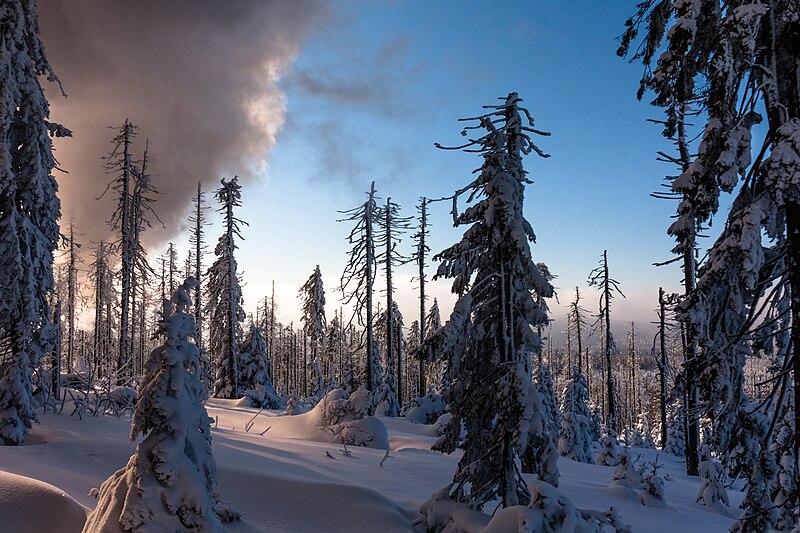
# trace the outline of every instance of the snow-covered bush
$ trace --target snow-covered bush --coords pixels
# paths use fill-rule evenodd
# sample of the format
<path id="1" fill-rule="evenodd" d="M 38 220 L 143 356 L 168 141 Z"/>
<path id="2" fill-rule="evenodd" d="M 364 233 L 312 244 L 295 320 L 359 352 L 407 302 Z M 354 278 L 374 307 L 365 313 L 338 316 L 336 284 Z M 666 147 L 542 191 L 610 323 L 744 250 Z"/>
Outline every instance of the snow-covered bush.
<path id="1" fill-rule="evenodd" d="M 644 466 L 644 472 L 642 478 L 640 497 L 642 505 L 654 507 L 666 507 L 664 492 L 664 479 L 658 474 L 658 470 L 662 465 L 658 465 L 658 459 L 656 456 L 656 461 L 652 463 L 646 463 Z"/>
<path id="2" fill-rule="evenodd" d="M 444 413 L 446 406 L 443 398 L 440 394 L 436 394 L 431 390 L 424 396 L 413 399 L 405 415 L 406 419 L 411 422 L 417 424 L 434 424 Z"/>
<path id="3" fill-rule="evenodd" d="M 131 439 L 141 434 L 143 438 L 125 468 L 119 470 L 102 484 L 96 508 L 86 521 L 85 533 L 134 531 L 174 531 L 195 530 L 217 532 L 223 531 L 222 522 L 237 519 L 239 514 L 220 503 L 217 492 L 216 466 L 211 447 L 210 419 L 202 403 L 205 389 L 200 379 L 200 364 L 197 347 L 190 339 L 196 332 L 194 316 L 186 311 L 191 304 L 188 292 L 198 283 L 190 277 L 174 293 L 171 300 L 164 302 L 164 310 L 159 332 L 165 337 L 164 343 L 150 354 L 132 422 Z"/>
<path id="4" fill-rule="evenodd" d="M 623 487 L 634 490 L 639 490 L 642 486 L 642 477 L 640 471 L 636 468 L 635 459 L 631 457 L 629 449 L 625 447 L 620 455 L 618 464 L 612 474 L 612 480 L 611 485 Z"/>
<path id="5" fill-rule="evenodd" d="M 726 490 L 721 480 L 723 473 L 723 469 L 721 464 L 713 460 L 709 445 L 704 445 L 701 450 L 701 460 L 699 464 L 699 476 L 702 481 L 697 493 L 696 501 L 702 501 L 706 507 L 717 507 L 721 504 L 729 507 L 729 502 Z"/>
<path id="6" fill-rule="evenodd" d="M 368 405 L 368 392 L 363 388 L 364 394 L 358 394 L 361 389 L 348 397 L 347 392 L 343 389 L 336 389 L 327 393 L 314 410 L 319 412 L 318 423 L 320 428 L 337 436 L 343 443 L 351 445 L 384 448 L 388 445 L 388 433 L 386 428 L 380 420 L 373 416 L 365 416 Z"/>
<path id="7" fill-rule="evenodd" d="M 604 434 L 600 439 L 600 444 L 601 448 L 595 459 L 596 464 L 607 466 L 615 466 L 619 464 L 620 456 L 620 449 L 616 433 L 612 428 L 606 428 Z"/>
<path id="8" fill-rule="evenodd" d="M 445 494 L 436 494 L 422 506 L 423 523 L 427 531 L 442 531 L 451 532 L 480 531 L 480 533 L 509 533 L 513 532 L 528 533 L 538 532 L 610 533 L 630 533 L 630 528 L 623 523 L 613 507 L 607 512 L 578 509 L 569 498 L 554 487 L 541 481 L 533 481 L 528 486 L 531 496 L 530 502 L 527 506 L 517 505 L 507 507 L 496 512 L 486 526 L 482 527 L 487 517 L 463 504 L 447 499 Z"/>

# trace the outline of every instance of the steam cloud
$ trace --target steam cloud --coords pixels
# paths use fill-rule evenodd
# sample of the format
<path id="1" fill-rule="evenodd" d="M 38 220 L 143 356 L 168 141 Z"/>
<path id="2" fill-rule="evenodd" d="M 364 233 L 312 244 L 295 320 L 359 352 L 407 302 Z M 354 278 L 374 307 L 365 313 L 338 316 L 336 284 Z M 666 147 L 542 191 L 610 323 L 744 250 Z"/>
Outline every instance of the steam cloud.
<path id="1" fill-rule="evenodd" d="M 41 33 L 51 65 L 59 76 L 68 97 L 64 98 L 52 83 L 46 88 L 51 107 L 51 118 L 74 131 L 74 138 L 55 141 L 57 161 L 68 174 L 57 173 L 63 210 L 62 227 L 73 217 L 84 242 L 106 238 L 114 199 L 108 195 L 101 201 L 96 200 L 111 177 L 104 173 L 101 158 L 109 152 L 114 132 L 106 127 L 120 125 L 127 117 L 141 128 L 135 151 L 140 154 L 149 138 L 154 184 L 160 191 L 155 208 L 171 235 L 181 229 L 189 201 L 199 180 L 208 191 L 224 176 L 253 177 L 253 170 L 264 162 L 284 121 L 284 97 L 277 83 L 319 21 L 323 10 L 316 0 L 136 0 L 42 0 L 39 5 Z M 154 228 L 146 237 L 150 245 L 168 236 Z"/>

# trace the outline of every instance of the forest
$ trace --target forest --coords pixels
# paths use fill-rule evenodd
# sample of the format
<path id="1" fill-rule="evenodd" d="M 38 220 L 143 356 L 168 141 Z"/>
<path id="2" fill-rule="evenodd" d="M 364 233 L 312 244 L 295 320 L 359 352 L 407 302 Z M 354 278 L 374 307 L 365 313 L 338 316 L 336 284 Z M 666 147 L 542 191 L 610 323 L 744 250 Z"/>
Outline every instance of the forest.
<path id="1" fill-rule="evenodd" d="M 548 154 L 550 132 L 533 119 L 538 105 L 512 90 L 450 125 L 462 144 L 429 143 L 470 160 L 475 170 L 447 197 L 420 190 L 417 205 L 400 207 L 379 179 L 363 184 L 362 203 L 330 212 L 331 223 L 346 228 L 344 270 L 330 273 L 311 263 L 295 301 L 278 301 L 274 287 L 246 312 L 244 284 L 236 256 L 245 248 L 243 208 L 249 200 L 237 175 L 217 177 L 214 189 L 198 181 L 182 224 L 188 241 L 153 244 L 148 235 L 165 230 L 158 151 L 132 117 L 107 130 L 108 151 L 100 160 L 108 185 L 90 194 L 113 201 L 105 240 L 83 241 L 84 228 L 62 218 L 54 140 L 74 135 L 67 124 L 52 122 L 43 83 L 63 89 L 42 43 L 35 0 L 4 0 L 0 6 L 0 117 L 0 279 L 0 517 L 12 516 L 8 531 L 427 531 L 431 532 L 588 531 L 800 531 L 800 437 L 796 407 L 800 400 L 800 91 L 800 4 L 796 1 L 642 1 L 623 27 L 616 54 L 642 70 L 637 98 L 652 101 L 663 143 L 651 150 L 663 165 L 663 175 L 652 177 L 654 196 L 675 207 L 662 226 L 674 244 L 663 263 L 681 266 L 681 292 L 653 286 L 653 315 L 623 323 L 614 316 L 627 284 L 614 273 L 614 256 L 601 244 L 581 286 L 555 288 L 559 276 L 537 252 L 535 229 L 522 210 L 535 187 L 529 175 Z M 431 210 L 448 211 L 460 239 L 443 249 L 432 249 Z M 452 309 L 440 306 L 429 285 L 446 279 L 454 297 Z M 414 291 L 417 307 L 400 309 L 398 291 Z M 556 302 L 569 308 L 564 322 L 552 318 Z M 51 505 L 55 522 L 35 516 L 42 505 Z M 298 307 L 299 322 L 280 318 L 289 307 Z M 714 242 L 701 243 L 714 220 Z"/>

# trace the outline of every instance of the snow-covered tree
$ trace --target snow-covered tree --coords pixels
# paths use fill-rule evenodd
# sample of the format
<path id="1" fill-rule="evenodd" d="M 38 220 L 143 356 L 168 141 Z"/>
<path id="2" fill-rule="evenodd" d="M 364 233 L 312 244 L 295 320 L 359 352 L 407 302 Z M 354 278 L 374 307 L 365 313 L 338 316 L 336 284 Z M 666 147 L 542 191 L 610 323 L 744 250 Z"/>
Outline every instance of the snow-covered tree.
<path id="1" fill-rule="evenodd" d="M 664 507 L 666 506 L 664 490 L 664 479 L 659 475 L 658 470 L 662 465 L 658 465 L 658 456 L 654 462 L 644 464 L 644 472 L 642 476 L 642 484 L 640 496 L 640 501 L 644 506 Z"/>
<path id="2" fill-rule="evenodd" d="M 616 354 L 617 349 L 611 329 L 610 309 L 614 291 L 624 297 L 619 288 L 619 283 L 609 276 L 607 250 L 604 250 L 599 266 L 590 273 L 588 282 L 590 286 L 596 286 L 600 291 L 598 322 L 602 326 L 603 338 L 602 343 L 606 366 L 606 397 L 607 407 L 605 424 L 613 431 L 617 430 L 617 420 L 615 383 L 612 368 L 612 357 Z"/>
<path id="3" fill-rule="evenodd" d="M 561 455 L 576 461 L 587 463 L 593 462 L 592 451 L 591 416 L 588 409 L 588 393 L 583 373 L 574 369 L 572 378 L 568 381 L 562 394 L 561 417 L 558 446 Z"/>
<path id="4" fill-rule="evenodd" d="M 548 432 L 552 432 L 557 435 L 559 433 L 561 425 L 561 413 L 557 404 L 557 400 L 555 390 L 555 386 L 549 365 L 542 365 L 534 371 L 534 381 L 541 397 L 544 410 L 543 414 L 545 418 L 545 428 Z"/>
<path id="5" fill-rule="evenodd" d="M 223 215 L 225 233 L 221 236 L 215 249 L 216 260 L 208 270 L 207 292 L 208 296 L 207 308 L 210 316 L 209 326 L 210 334 L 210 351 L 217 359 L 217 372 L 214 387 L 214 395 L 223 398 L 239 398 L 241 391 L 239 380 L 239 344 L 241 336 L 241 323 L 246 316 L 242 308 L 242 294 L 236 260 L 233 254 L 237 248 L 235 241 L 236 236 L 241 239 L 240 228 L 245 222 L 235 217 L 233 213 L 234 208 L 241 206 L 241 187 L 238 182 L 239 178 L 235 177 L 229 181 L 222 179 L 220 188 L 214 192 L 221 205 L 219 210 Z"/>
<path id="6" fill-rule="evenodd" d="M 69 136 L 69 130 L 49 121 L 49 106 L 39 82 L 40 77 L 55 82 L 59 82 L 48 62 L 39 35 L 37 3 L 23 0 L 9 0 L 0 5 L 0 19 L 2 23 L 2 52 L 0 56 L 0 211 L 0 273 L 2 292 L 0 299 L 0 437 L 6 445 L 22 444 L 31 425 L 37 418 L 31 396 L 31 372 L 44 355 L 52 350 L 55 333 L 47 298 L 53 287 L 53 255 L 59 240 L 60 201 L 57 196 L 57 184 L 51 173 L 55 165 L 50 136 Z"/>
<path id="7" fill-rule="evenodd" d="M 375 337 L 380 344 L 388 347 L 388 341 L 392 341 L 393 348 L 392 352 L 396 354 L 398 363 L 405 344 L 403 334 L 403 318 L 397 303 L 392 301 L 392 312 L 384 311 L 378 315 L 375 330 Z M 401 392 L 400 387 L 400 380 L 397 378 L 398 374 L 395 370 L 394 362 L 387 353 L 385 360 L 386 364 L 381 385 L 376 397 L 376 406 L 383 403 L 385 407 L 375 412 L 383 416 L 397 416 L 402 406 L 400 399 Z"/>
<path id="8" fill-rule="evenodd" d="M 680 401 L 675 401 L 668 405 L 667 416 L 667 437 L 662 449 L 665 452 L 677 457 L 681 457 L 685 455 L 685 425 L 684 410 Z"/>
<path id="9" fill-rule="evenodd" d="M 600 450 L 597 455 L 595 461 L 597 465 L 611 466 L 615 466 L 619 464 L 620 456 L 621 453 L 616 432 L 611 428 L 606 427 L 603 435 L 600 439 Z"/>
<path id="10" fill-rule="evenodd" d="M 681 155 L 681 173 L 672 180 L 672 190 L 682 195 L 677 218 L 669 230 L 678 238 L 680 250 L 687 258 L 694 254 L 694 243 L 683 234 L 695 235 L 698 224 L 718 211 L 720 191 L 737 192 L 721 235 L 710 249 L 705 264 L 699 270 L 696 291 L 685 259 L 687 298 L 681 307 L 690 342 L 696 333 L 702 350 L 695 356 L 688 353 L 689 387 L 697 380 L 705 410 L 714 411 L 720 447 L 728 450 L 746 400 L 741 391 L 744 359 L 749 355 L 748 335 L 763 334 L 765 325 L 763 310 L 778 307 L 782 290 L 791 293 L 788 311 L 792 344 L 800 347 L 800 257 L 800 184 L 796 179 L 800 166 L 800 70 L 795 46 L 800 5 L 797 0 L 746 3 L 702 0 L 668 4 L 643 1 L 636 16 L 628 21 L 620 52 L 625 54 L 643 22 L 647 23 L 647 35 L 635 56 L 646 64 L 640 94 L 648 87 L 656 93 L 656 104 L 670 109 L 665 134 L 674 133 L 689 103 L 704 114 L 696 156 Z M 800 403 L 800 358 L 792 358 L 795 403 Z M 696 439 L 690 422 L 689 455 L 696 454 Z M 800 436 L 795 435 L 794 456 L 800 454 Z M 688 409 L 693 417 L 695 398 L 690 393 Z M 763 140 L 761 146 L 752 146 L 753 137 Z M 655 56 L 659 57 L 655 70 L 650 67 Z"/>
<path id="11" fill-rule="evenodd" d="M 427 254 L 431 251 L 427 243 L 430 233 L 427 211 L 428 200 L 423 196 L 417 206 L 419 213 L 419 225 L 412 238 L 415 242 L 415 250 L 411 259 L 416 263 L 418 270 L 416 279 L 419 284 L 420 311 L 419 320 L 414 322 L 418 329 L 418 338 L 421 343 L 425 336 L 426 302 L 426 280 Z M 419 364 L 417 396 L 421 398 L 426 394 L 426 362 L 419 357 Z M 412 349 L 419 347 L 417 342 Z M 412 332 L 416 330 L 412 326 Z"/>
<path id="12" fill-rule="evenodd" d="M 729 506 L 729 502 L 726 489 L 722 481 L 723 469 L 720 463 L 713 460 L 709 445 L 704 445 L 701 450 L 701 460 L 699 464 L 699 468 L 701 483 L 696 496 L 696 501 L 701 502 L 707 507 L 715 507 L 720 505 Z"/>
<path id="13" fill-rule="evenodd" d="M 373 331 L 373 288 L 377 267 L 377 262 L 375 250 L 375 227 L 378 211 L 374 182 L 372 182 L 368 198 L 363 204 L 355 208 L 341 212 L 345 217 L 342 221 L 350 221 L 356 223 L 348 236 L 348 242 L 352 247 L 349 253 L 349 259 L 341 278 L 340 285 L 345 302 L 353 306 L 353 316 L 350 321 L 357 319 L 358 324 L 365 328 L 366 340 L 364 345 L 366 353 L 364 377 L 363 381 L 369 391 L 376 390 L 381 381 L 380 362 L 380 355 Z"/>
<path id="14" fill-rule="evenodd" d="M 798 511 L 796 504 L 798 493 L 798 471 L 793 453 L 794 433 L 794 406 L 790 390 L 787 396 L 790 398 L 782 408 L 770 450 L 777 462 L 778 471 L 771 484 L 771 497 L 777 508 L 777 515 L 774 528 L 781 531 L 789 531 L 797 525 Z"/>
<path id="15" fill-rule="evenodd" d="M 624 487 L 636 491 L 642 488 L 642 474 L 636 466 L 636 460 L 632 457 L 629 448 L 626 446 L 622 451 L 619 457 L 619 462 L 612 474 L 612 485 Z"/>
<path id="16" fill-rule="evenodd" d="M 319 265 L 317 265 L 314 271 L 300 289 L 300 293 L 302 300 L 302 313 L 303 330 L 311 345 L 311 353 L 313 364 L 318 364 L 321 352 L 324 348 L 326 326 L 325 307 L 325 293 Z M 320 371 L 318 378 L 323 377 Z M 319 389 L 319 393 L 324 392 Z"/>
<path id="17" fill-rule="evenodd" d="M 204 307 L 202 302 L 203 284 L 203 258 L 206 252 L 205 229 L 208 224 L 206 220 L 208 208 L 202 188 L 202 184 L 198 180 L 196 193 L 193 199 L 192 211 L 188 220 L 190 227 L 189 244 L 194 247 L 192 270 L 197 283 L 193 295 L 193 309 L 197 331 L 196 340 L 200 355 L 202 372 L 201 377 L 208 390 L 211 390 L 213 380 L 211 376 L 211 362 L 203 339 L 204 327 Z"/>
<path id="18" fill-rule="evenodd" d="M 400 206 L 387 197 L 385 206 L 378 210 L 376 222 L 378 231 L 376 235 L 375 244 L 381 251 L 377 257 L 377 262 L 383 265 L 386 284 L 385 292 L 386 298 L 385 330 L 386 368 L 386 375 L 394 378 L 396 385 L 398 407 L 402 408 L 403 374 L 403 365 L 402 350 L 399 346 L 402 338 L 402 316 L 399 329 L 395 320 L 400 314 L 393 296 L 395 288 L 393 282 L 393 274 L 396 267 L 410 260 L 398 252 L 397 246 L 401 241 L 401 236 L 411 229 L 410 224 L 411 217 L 400 217 Z"/>
<path id="19" fill-rule="evenodd" d="M 541 455 L 554 449 L 544 428 L 541 400 L 530 378 L 530 353 L 539 351 L 541 341 L 534 328 L 549 321 L 533 295 L 552 296 L 553 290 L 531 258 L 529 242 L 535 239 L 533 229 L 523 216 L 524 185 L 530 182 L 522 165 L 522 156 L 532 151 L 545 156 L 531 139 L 530 134 L 544 134 L 534 128 L 531 116 L 522 106 L 518 94 L 511 92 L 499 105 L 487 106 L 487 113 L 468 121 L 477 122 L 464 130 L 486 130 L 462 147 L 481 154 L 483 163 L 474 180 L 453 196 L 455 226 L 467 226 L 462 240 L 434 257 L 441 261 L 436 276 L 454 278 L 452 291 L 459 297 L 449 321 L 422 344 L 433 352 L 447 354 L 449 376 L 452 384 L 445 394 L 452 416 L 434 449 L 450 453 L 460 446 L 464 451 L 453 480 L 443 491 L 445 497 L 479 509 L 487 502 L 498 497 L 504 507 L 526 502 L 531 498 L 518 468 L 518 459 L 535 431 L 540 445 L 536 455 L 537 472 L 549 482 L 557 481 L 557 474 L 546 470 L 554 464 Z M 459 214 L 457 208 L 458 197 L 467 193 L 472 204 Z M 466 432 L 466 439 L 461 439 L 462 422 Z"/>
<path id="20" fill-rule="evenodd" d="M 140 387 L 136 409 L 132 421 L 131 438 L 143 437 L 126 466 L 115 473 L 101 485 L 97 506 L 88 519 L 84 529 L 86 533 L 142 531 L 182 531 L 189 530 L 223 532 L 222 523 L 239 518 L 238 514 L 219 502 L 216 473 L 216 466 L 211 447 L 211 420 L 202 403 L 205 398 L 204 388 L 199 377 L 200 367 L 197 348 L 192 338 L 196 331 L 193 317 L 188 311 L 191 305 L 189 293 L 197 281 L 190 277 L 175 292 L 170 301 L 165 301 L 160 330 L 166 341 L 151 353 L 144 380 Z"/>
<path id="21" fill-rule="evenodd" d="M 270 362 L 268 358 L 266 342 L 261 328 L 251 323 L 249 330 L 239 349 L 239 383 L 243 394 L 250 398 L 251 403 L 254 407 L 276 409 L 281 405 L 270 376 Z"/>

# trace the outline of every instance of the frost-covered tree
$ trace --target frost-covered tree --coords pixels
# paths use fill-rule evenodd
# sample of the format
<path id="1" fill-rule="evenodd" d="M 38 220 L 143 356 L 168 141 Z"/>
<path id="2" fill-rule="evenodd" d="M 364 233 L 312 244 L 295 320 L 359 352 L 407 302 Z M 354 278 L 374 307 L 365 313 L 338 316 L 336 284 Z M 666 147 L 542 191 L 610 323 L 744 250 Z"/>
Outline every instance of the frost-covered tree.
<path id="1" fill-rule="evenodd" d="M 607 407 L 605 424 L 613 431 L 617 430 L 617 419 L 615 383 L 613 374 L 612 359 L 617 350 L 611 328 L 610 310 L 614 292 L 624 297 L 624 294 L 620 291 L 618 282 L 609 276 L 607 250 L 605 250 L 598 266 L 589 274 L 588 285 L 597 287 L 601 293 L 599 305 L 598 323 L 602 325 L 603 338 L 602 343 L 606 366 L 606 397 Z"/>
<path id="2" fill-rule="evenodd" d="M 206 221 L 208 208 L 201 183 L 198 181 L 196 194 L 193 199 L 192 211 L 188 221 L 190 226 L 189 244 L 194 247 L 192 270 L 192 275 L 197 281 L 193 295 L 193 309 L 197 331 L 196 340 L 200 355 L 202 371 L 202 380 L 210 391 L 212 385 L 211 372 L 211 365 L 208 352 L 205 345 L 203 336 L 204 330 L 204 307 L 202 302 L 203 284 L 203 258 L 206 252 L 205 228 L 208 224 Z"/>
<path id="3" fill-rule="evenodd" d="M 655 103 L 673 111 L 666 124 L 673 131 L 682 123 L 677 117 L 690 103 L 704 114 L 696 156 L 682 156 L 681 173 L 672 180 L 672 189 L 682 195 L 677 218 L 671 227 L 685 256 L 692 256 L 693 242 L 681 238 L 681 232 L 695 234 L 698 223 L 717 213 L 720 191 L 736 193 L 723 233 L 710 249 L 705 265 L 699 270 L 696 290 L 691 290 L 695 281 L 687 276 L 688 297 L 681 309 L 691 337 L 696 332 L 702 351 L 688 358 L 690 372 L 697 375 L 704 410 L 715 411 L 720 448 L 730 449 L 734 428 L 747 401 L 741 391 L 744 359 L 750 354 L 747 336 L 760 334 L 768 326 L 763 310 L 778 306 L 782 286 L 792 294 L 787 314 L 793 347 L 800 346 L 800 227 L 800 183 L 795 179 L 800 169 L 800 73 L 796 46 L 800 5 L 797 0 L 777 0 L 753 3 L 700 0 L 693 2 L 658 3 L 651 1 L 641 3 L 637 15 L 628 21 L 620 52 L 625 54 L 645 21 L 648 32 L 635 57 L 642 59 L 646 67 L 639 95 L 648 87 L 656 94 Z M 800 403 L 800 357 L 786 353 L 786 367 L 793 370 L 795 404 Z M 794 456 L 800 454 L 800 436 L 795 435 Z M 751 146 L 756 127 L 761 128 L 756 137 L 762 145 Z M 690 431 L 690 455 L 696 451 Z M 650 66 L 657 53 L 658 59 L 655 70 Z"/>
<path id="4" fill-rule="evenodd" d="M 558 446 L 560 455 L 579 462 L 589 463 L 593 462 L 592 455 L 592 445 L 593 437 L 591 433 L 591 416 L 589 412 L 588 403 L 589 398 L 585 380 L 583 374 L 575 369 L 571 378 L 567 383 L 562 394 L 561 417 Z"/>
<path id="5" fill-rule="evenodd" d="M 392 352 L 398 355 L 398 362 L 405 346 L 403 334 L 403 318 L 397 303 L 392 301 L 392 314 L 386 310 L 378 314 L 375 330 L 375 336 L 380 344 L 387 347 L 390 338 L 392 342 Z M 397 416 L 403 404 L 400 400 L 401 390 L 401 384 L 392 359 L 387 355 L 385 359 L 386 365 L 382 381 L 375 404 L 377 405 L 384 403 L 386 409 L 380 409 L 376 412 L 383 416 Z"/>
<path id="6" fill-rule="evenodd" d="M 375 226 L 378 213 L 375 186 L 373 181 L 367 199 L 362 205 L 340 213 L 346 216 L 339 222 L 348 221 L 356 223 L 348 236 L 348 243 L 352 247 L 349 253 L 349 258 L 341 278 L 340 285 L 345 302 L 353 306 L 353 315 L 350 320 L 351 325 L 355 318 L 359 325 L 365 328 L 366 340 L 364 345 L 366 353 L 364 376 L 363 381 L 369 391 L 376 390 L 381 381 L 380 362 L 380 354 L 374 338 L 373 303 L 374 282 L 377 268 L 377 260 L 375 250 Z"/>
<path id="7" fill-rule="evenodd" d="M 554 449 L 544 429 L 541 399 L 530 378 L 530 353 L 539 351 L 541 341 L 534 328 L 548 322 L 548 317 L 537 303 L 534 295 L 552 296 L 553 290 L 531 258 L 529 242 L 535 239 L 532 227 L 523 216 L 524 188 L 528 181 L 521 157 L 532 152 L 545 156 L 531 139 L 531 134 L 545 134 L 534 128 L 532 118 L 513 91 L 498 105 L 486 106 L 487 112 L 469 121 L 465 131 L 482 130 L 480 136 L 455 149 L 465 148 L 482 155 L 483 163 L 474 180 L 453 195 L 455 226 L 467 226 L 462 240 L 438 254 L 435 259 L 441 261 L 435 277 L 454 278 L 452 291 L 459 296 L 448 323 L 423 342 L 423 350 L 447 354 L 451 387 L 444 392 L 452 415 L 434 449 L 449 453 L 460 446 L 465 450 L 452 481 L 439 495 L 478 508 L 497 497 L 504 507 L 529 502 L 530 495 L 520 473 L 518 460 L 534 433 L 539 441 L 535 462 L 537 472 L 550 483 L 557 482 L 557 474 L 549 469 L 554 465 L 544 454 Z M 458 213 L 458 197 L 468 193 L 470 206 Z M 461 439 L 462 423 L 467 436 Z"/>
<path id="8" fill-rule="evenodd" d="M 238 380 L 239 370 L 239 346 L 241 335 L 241 323 L 246 316 L 242 307 L 242 294 L 236 260 L 233 254 L 237 248 L 235 238 L 241 239 L 240 226 L 247 223 L 235 217 L 233 213 L 234 208 L 241 206 L 241 187 L 238 182 L 239 178 L 235 177 L 229 181 L 222 179 L 220 188 L 215 191 L 215 195 L 221 205 L 219 210 L 223 215 L 225 233 L 221 236 L 215 249 L 217 258 L 208 271 L 207 295 L 208 295 L 207 309 L 210 316 L 210 352 L 216 357 L 217 365 L 216 380 L 214 384 L 214 396 L 224 398 L 239 398 L 241 390 Z"/>
<path id="9" fill-rule="evenodd" d="M 0 300 L 0 437 L 6 445 L 22 444 L 31 425 L 37 418 L 31 396 L 31 372 L 44 355 L 52 350 L 55 334 L 47 298 L 54 285 L 52 268 L 54 251 L 59 241 L 60 202 L 57 196 L 57 184 L 51 173 L 55 165 L 50 136 L 69 136 L 69 130 L 49 121 L 49 106 L 39 81 L 40 76 L 53 82 L 59 82 L 48 62 L 39 35 L 37 3 L 23 0 L 9 0 L 0 5 L 0 19 L 2 23 L 2 52 L 0 56 L 0 170 L 0 271 L 2 296 Z"/>
<path id="10" fill-rule="evenodd" d="M 775 432 L 774 438 L 769 451 L 775 457 L 778 469 L 777 474 L 772 480 L 770 489 L 771 497 L 778 511 L 775 523 L 775 528 L 780 531 L 790 531 L 797 523 L 799 509 L 791 503 L 797 498 L 798 484 L 798 473 L 793 453 L 794 433 L 794 409 L 793 402 L 790 398 L 783 407 Z M 787 396 L 791 398 L 791 390 Z"/>
<path id="11" fill-rule="evenodd" d="M 600 450 L 595 459 L 596 464 L 607 466 L 615 466 L 619 464 L 620 456 L 621 453 L 616 433 L 612 428 L 606 427 L 602 436 L 600 439 Z"/>
<path id="12" fill-rule="evenodd" d="M 239 381 L 243 394 L 249 398 L 253 407 L 276 409 L 281 405 L 270 376 L 270 362 L 268 358 L 266 342 L 261 328 L 251 323 L 248 332 L 241 345 L 239 351 L 240 362 L 239 367 Z"/>
<path id="13" fill-rule="evenodd" d="M 395 326 L 395 310 L 397 306 L 394 300 L 394 291 L 393 274 L 396 267 L 411 260 L 398 252 L 397 246 L 401 241 L 402 235 L 411 229 L 410 223 L 411 217 L 400 217 L 400 206 L 387 197 L 385 205 L 378 210 L 377 217 L 377 232 L 375 242 L 376 247 L 383 250 L 377 255 L 377 262 L 383 266 L 386 284 L 385 291 L 386 299 L 385 332 L 386 374 L 395 377 L 398 407 L 402 407 L 403 371 L 402 351 L 398 346 L 403 331 L 398 331 Z"/>
<path id="14" fill-rule="evenodd" d="M 216 475 L 216 466 L 211 447 L 211 420 L 203 405 L 205 394 L 199 375 L 200 369 L 198 351 L 192 337 L 196 331 L 193 316 L 188 312 L 191 305 L 190 292 L 196 281 L 190 278 L 178 288 L 169 301 L 165 301 L 160 331 L 166 341 L 151 353 L 144 380 L 140 386 L 136 410 L 132 419 L 131 439 L 143 437 L 127 464 L 105 481 L 101 487 L 96 508 L 88 518 L 84 529 L 85 533 L 144 531 L 182 531 L 189 530 L 219 532 L 225 531 L 221 523 L 237 519 L 239 514 L 219 502 Z"/>
<path id="15" fill-rule="evenodd" d="M 300 293 L 302 301 L 302 313 L 303 331 L 311 343 L 313 364 L 318 364 L 321 351 L 324 347 L 326 326 L 325 307 L 325 293 L 319 265 L 317 265 L 314 271 L 301 288 Z M 318 378 L 323 377 L 320 371 Z"/>
<path id="16" fill-rule="evenodd" d="M 699 464 L 699 468 L 701 483 L 696 496 L 696 501 L 701 502 L 707 507 L 716 507 L 720 505 L 729 506 L 729 502 L 726 489 L 722 481 L 723 469 L 721 464 L 713 460 L 709 445 L 704 445 L 701 450 L 701 460 Z"/>
<path id="17" fill-rule="evenodd" d="M 667 425 L 666 440 L 662 448 L 663 451 L 677 457 L 681 457 L 685 455 L 685 420 L 682 402 L 678 401 L 674 401 L 668 405 L 667 416 Z"/>
<path id="18" fill-rule="evenodd" d="M 553 378 L 549 365 L 542 365 L 534 371 L 534 381 L 541 397 L 544 409 L 545 423 L 546 430 L 557 435 L 559 433 L 561 424 L 561 413 L 558 406 Z"/>

